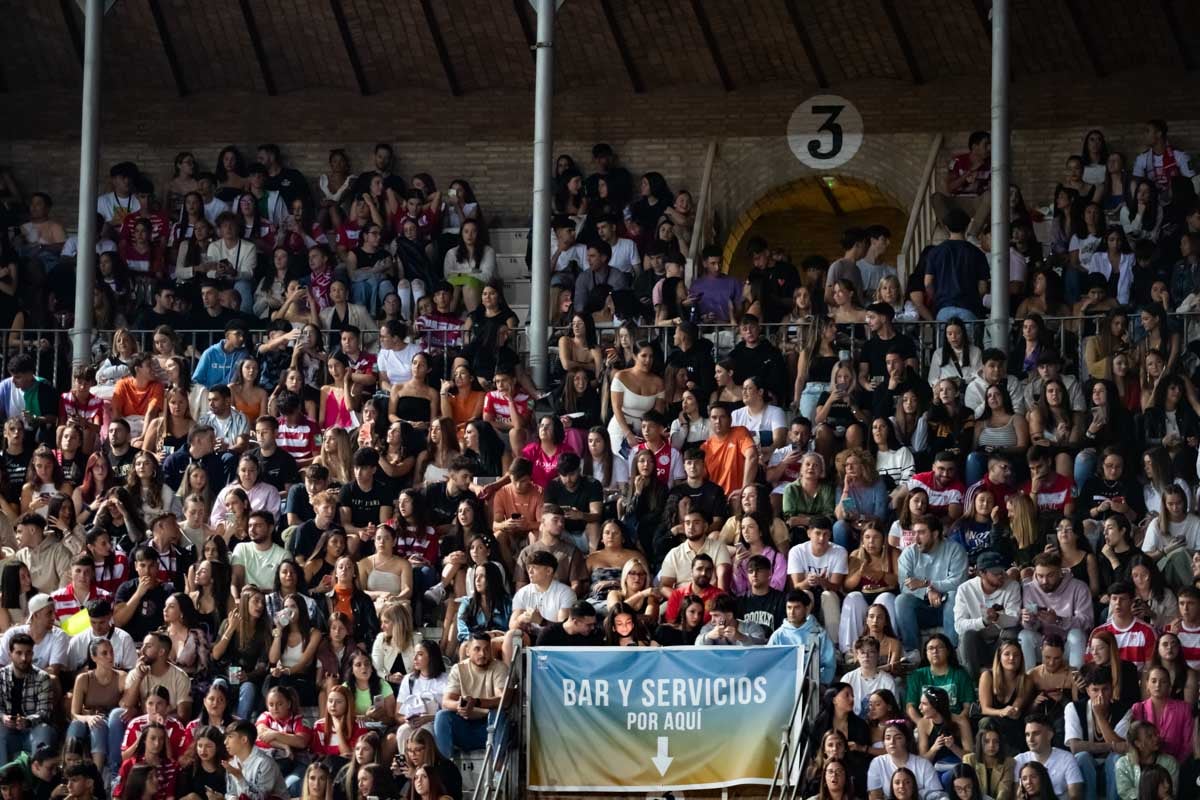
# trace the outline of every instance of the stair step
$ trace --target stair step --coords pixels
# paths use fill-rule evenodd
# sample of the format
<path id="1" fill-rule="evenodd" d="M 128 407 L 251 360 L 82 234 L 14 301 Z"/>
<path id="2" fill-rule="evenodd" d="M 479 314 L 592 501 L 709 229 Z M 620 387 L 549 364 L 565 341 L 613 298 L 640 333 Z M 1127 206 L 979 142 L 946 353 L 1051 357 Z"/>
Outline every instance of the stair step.
<path id="1" fill-rule="evenodd" d="M 496 271 L 498 276 L 506 282 L 516 279 L 528 277 L 529 273 L 525 263 L 523 250 L 520 255 L 508 254 L 510 255 L 496 255 Z"/>
<path id="2" fill-rule="evenodd" d="M 490 244 L 498 254 L 509 255 L 519 254 L 523 260 L 527 249 L 529 230 L 525 228 L 493 228 L 488 231 Z"/>

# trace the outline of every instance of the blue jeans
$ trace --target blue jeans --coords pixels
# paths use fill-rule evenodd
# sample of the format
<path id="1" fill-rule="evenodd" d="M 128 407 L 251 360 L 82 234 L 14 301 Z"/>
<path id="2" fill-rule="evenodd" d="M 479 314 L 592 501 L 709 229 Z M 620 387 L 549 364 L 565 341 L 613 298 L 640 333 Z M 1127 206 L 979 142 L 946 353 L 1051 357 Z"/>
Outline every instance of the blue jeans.
<path id="1" fill-rule="evenodd" d="M 827 376 L 819 376 L 822 380 L 812 380 L 812 375 L 805 385 L 798 402 L 800 415 L 812 421 L 821 394 L 829 389 L 830 384 L 822 379 Z"/>
<path id="2" fill-rule="evenodd" d="M 381 299 L 388 294 L 396 291 L 394 283 L 378 274 L 364 274 L 354 276 L 351 280 L 351 298 L 352 302 L 365 306 L 370 313 L 374 314 Z"/>
<path id="3" fill-rule="evenodd" d="M 1098 452 L 1093 448 L 1086 448 L 1078 452 L 1076 456 L 1074 464 L 1074 480 L 1077 494 L 1089 478 L 1095 475 L 1098 458 Z"/>
<path id="4" fill-rule="evenodd" d="M 433 732 L 439 752 L 448 759 L 453 759 L 456 750 L 467 751 L 476 751 L 486 749 L 488 725 L 494 722 L 496 727 L 496 745 L 501 743 L 506 719 L 495 710 L 490 711 L 486 719 L 465 720 L 455 711 L 443 709 L 438 711 L 434 719 Z"/>
<path id="5" fill-rule="evenodd" d="M 260 696 L 259 687 L 252 681 L 244 681 L 238 686 L 237 716 L 244 720 L 256 720 Z"/>
<path id="6" fill-rule="evenodd" d="M 1094 756 L 1089 753 L 1076 753 L 1075 758 L 1082 776 L 1084 785 L 1084 796 L 1088 798 L 1097 798 L 1097 780 L 1098 776 Z M 1105 783 L 1105 800 L 1118 800 L 1115 776 L 1115 768 L 1119 755 L 1110 752 L 1105 758 L 1103 768 Z"/>
<path id="7" fill-rule="evenodd" d="M 100 725 L 93 727 L 83 722 L 75 720 L 70 723 L 67 730 L 67 740 L 84 740 L 90 742 L 91 752 L 102 757 L 106 757 L 108 753 L 108 723 L 105 719 Z"/>
<path id="8" fill-rule="evenodd" d="M 944 634 L 949 638 L 952 647 L 957 648 L 958 638 L 954 628 L 954 608 L 956 591 L 952 590 L 944 596 L 940 607 L 931 606 L 926 599 L 909 593 L 901 593 L 896 600 L 896 625 L 905 651 L 916 650 L 920 647 L 920 632 L 922 628 L 942 626 Z"/>
<path id="9" fill-rule="evenodd" d="M 850 524 L 843 520 L 838 520 L 834 522 L 832 530 L 832 538 L 835 543 L 845 548 L 849 551 L 857 548 L 857 535 L 855 530 Z"/>
<path id="10" fill-rule="evenodd" d="M 43 723 L 26 730 L 17 730 L 5 727 L 0 735 L 0 763 L 7 763 L 14 759 L 20 752 L 36 753 L 39 748 L 46 747 L 54 747 L 56 743 L 56 732 L 50 725 Z"/>
<path id="11" fill-rule="evenodd" d="M 119 706 L 111 711 L 108 718 L 108 738 L 107 761 L 112 774 L 116 775 L 121 763 L 121 747 L 126 727 L 125 710 Z"/>
<path id="12" fill-rule="evenodd" d="M 970 486 L 982 479 L 987 471 L 987 462 L 989 457 L 987 453 L 973 451 L 967 454 L 965 469 L 965 475 L 966 485 Z"/>
<path id="13" fill-rule="evenodd" d="M 234 287 L 235 291 L 239 294 L 241 303 L 241 312 L 250 313 L 253 309 L 253 283 L 249 280 L 243 279 L 235 280 Z"/>

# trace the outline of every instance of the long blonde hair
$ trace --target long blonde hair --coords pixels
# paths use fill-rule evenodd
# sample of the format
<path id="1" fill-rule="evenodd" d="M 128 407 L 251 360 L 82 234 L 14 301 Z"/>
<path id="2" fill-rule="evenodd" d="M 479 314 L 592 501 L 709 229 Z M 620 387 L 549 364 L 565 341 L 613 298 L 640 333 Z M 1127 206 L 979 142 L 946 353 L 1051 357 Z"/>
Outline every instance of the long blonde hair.
<path id="1" fill-rule="evenodd" d="M 648 565 L 644 559 L 640 556 L 635 556 L 626 561 L 622 568 L 620 582 L 620 592 L 623 598 L 628 597 L 631 593 L 627 586 L 627 578 L 634 568 L 639 567 L 646 572 L 647 588 L 651 585 L 651 576 Z"/>
<path id="2" fill-rule="evenodd" d="M 413 623 L 408 604 L 398 601 L 386 603 L 380 614 L 381 622 L 390 621 L 393 625 L 393 631 L 390 636 L 385 633 L 384 638 L 386 643 L 401 650 L 407 650 L 413 643 Z"/>
<path id="3" fill-rule="evenodd" d="M 1033 500 L 1027 495 L 1020 493 L 1010 495 L 1007 502 L 1011 507 L 1009 514 L 1010 528 L 1019 549 L 1027 549 L 1035 543 L 1038 533 L 1037 513 Z"/>
<path id="4" fill-rule="evenodd" d="M 333 441 L 335 454 L 332 458 L 326 459 L 324 444 L 312 463 L 323 465 L 328 469 L 331 482 L 346 484 L 353 480 L 353 472 L 351 464 L 352 457 L 349 433 L 344 428 L 332 428 L 325 432 L 326 441 Z"/>

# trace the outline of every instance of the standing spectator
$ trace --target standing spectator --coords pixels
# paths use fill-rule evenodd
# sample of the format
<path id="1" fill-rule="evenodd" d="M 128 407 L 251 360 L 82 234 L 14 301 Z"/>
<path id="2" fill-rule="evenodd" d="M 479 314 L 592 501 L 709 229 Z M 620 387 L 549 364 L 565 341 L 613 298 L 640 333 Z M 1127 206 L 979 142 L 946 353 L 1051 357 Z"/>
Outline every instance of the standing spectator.
<path id="1" fill-rule="evenodd" d="M 971 221 L 966 212 L 956 208 L 945 213 L 944 222 L 949 232 L 949 238 L 924 254 L 925 263 L 923 286 L 911 289 L 910 296 L 922 319 L 936 319 L 940 322 L 946 322 L 956 317 L 967 322 L 976 321 L 983 314 L 982 297 L 987 294 L 990 272 L 986 257 L 977 247 L 966 240 L 966 233 Z"/>
<path id="2" fill-rule="evenodd" d="M 863 297 L 864 283 L 858 262 L 865 257 L 868 249 L 868 240 L 865 230 L 853 226 L 842 233 L 841 246 L 844 252 L 843 257 L 835 261 L 830 265 L 825 277 L 824 298 L 826 305 L 832 304 L 834 288 L 839 281 L 848 280 L 854 287 L 856 296 Z"/>
<path id="3" fill-rule="evenodd" d="M 689 293 L 694 298 L 703 322 L 713 322 L 728 323 L 736 321 L 736 313 L 741 303 L 741 285 L 738 280 L 724 273 L 722 269 L 722 254 L 720 248 L 714 245 L 709 245 L 703 249 L 701 256 L 703 267 L 703 274 L 692 282 Z"/>
<path id="4" fill-rule="evenodd" d="M 944 220 L 950 211 L 961 211 L 969 222 L 971 234 L 977 234 L 990 219 L 991 188 L 990 135 L 985 131 L 974 131 L 968 139 L 968 151 L 955 156 L 950 162 L 945 179 L 944 193 L 935 193 L 933 197 L 935 212 L 939 218 Z"/>

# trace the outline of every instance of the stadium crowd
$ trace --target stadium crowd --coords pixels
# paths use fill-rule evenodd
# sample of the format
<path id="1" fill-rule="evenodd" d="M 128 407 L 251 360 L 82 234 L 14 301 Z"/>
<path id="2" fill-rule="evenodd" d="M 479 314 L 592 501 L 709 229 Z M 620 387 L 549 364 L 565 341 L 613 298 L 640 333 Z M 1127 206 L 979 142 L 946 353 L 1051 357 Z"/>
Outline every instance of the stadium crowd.
<path id="1" fill-rule="evenodd" d="M 519 346 L 520 321 L 507 302 L 483 211 L 468 182 L 396 175 L 393 148 L 380 143 L 361 173 L 342 149 L 329 153 L 329 170 L 312 183 L 264 144 L 250 165 L 235 146 L 223 149 L 209 172 L 188 152 L 158 184 L 131 163 L 116 164 L 96 208 L 102 234 L 94 256 L 81 257 L 45 193 L 22 198 L 10 180 L 0 263 L 0 328 L 10 332 L 0 398 L 0 634 L 0 784 L 6 798 L 216 799 L 462 797 L 461 754 L 483 748 L 491 722 L 503 736 L 508 663 L 520 645 L 737 646 L 801 643 L 817 653 L 824 695 L 806 793 L 822 800 L 978 798 L 1160 800 L 1196 783 L 1200 744 L 1195 728 L 1200 658 L 1200 516 L 1196 516 L 1200 361 L 1183 315 L 1200 304 L 1200 208 L 1188 159 L 1154 120 L 1132 167 L 1093 129 L 1037 211 L 1012 187 L 1009 286 L 989 286 L 989 137 L 977 132 L 948 166 L 936 204 L 946 232 L 907 277 L 885 262 L 892 236 L 883 226 L 846 230 L 835 262 L 748 242 L 752 269 L 744 280 L 727 275 L 719 248 L 702 248 L 693 278 L 686 274 L 695 203 L 654 171 L 635 181 L 607 144 L 594 147 L 591 174 L 560 156 L 550 263 L 530 265 L 552 276 L 552 381 L 536 387 Z M 95 363 L 59 375 L 47 330 L 70 328 L 76 270 L 95 269 Z M 981 348 L 978 329 L 995 292 L 1007 292 L 1017 317 L 1013 341 Z"/>

